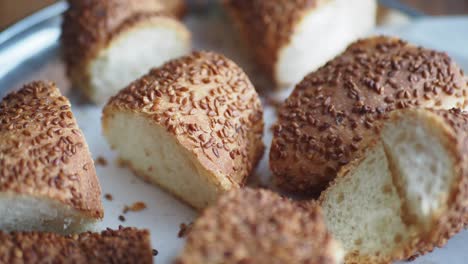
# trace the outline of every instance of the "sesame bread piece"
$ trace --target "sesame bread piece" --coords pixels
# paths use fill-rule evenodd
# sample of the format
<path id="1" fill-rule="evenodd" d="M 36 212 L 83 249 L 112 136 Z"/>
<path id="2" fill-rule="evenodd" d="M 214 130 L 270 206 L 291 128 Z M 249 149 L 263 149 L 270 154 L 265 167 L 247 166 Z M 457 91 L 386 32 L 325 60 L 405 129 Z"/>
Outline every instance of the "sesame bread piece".
<path id="1" fill-rule="evenodd" d="M 320 197 L 327 225 L 336 239 L 342 242 L 346 252 L 346 263 L 389 263 L 393 261 L 406 259 L 412 256 L 424 254 L 444 245 L 448 239 L 462 229 L 468 215 L 468 170 L 467 166 L 468 150 L 468 114 L 455 110 L 436 110 L 409 109 L 392 112 L 389 120 L 385 122 L 378 141 L 373 145 L 362 159 L 342 169 L 339 175 L 327 190 Z"/>
<path id="2" fill-rule="evenodd" d="M 102 123 L 105 136 L 110 144 L 119 154 L 121 159 L 126 163 L 140 176 L 162 187 L 199 210 L 214 202 L 221 193 L 243 185 L 263 154 L 262 134 L 263 130 L 262 108 L 258 95 L 245 73 L 230 60 L 221 55 L 209 52 L 195 52 L 190 55 L 169 62 L 153 70 L 121 91 L 111 99 L 104 109 Z"/>
<path id="3" fill-rule="evenodd" d="M 296 193 L 319 194 L 335 176 L 342 166 L 362 157 L 364 150 L 376 139 L 375 132 L 378 127 L 379 117 L 394 109 L 431 107 L 445 109 L 456 107 L 464 108 L 467 104 L 467 83 L 462 71 L 450 58 L 447 54 L 414 46 L 396 38 L 382 37 L 374 37 L 358 41 L 353 44 L 342 54 L 315 72 L 310 74 L 298 85 L 279 111 L 279 119 L 274 128 L 274 135 L 270 155 L 270 164 L 276 184 L 284 190 Z"/>
<path id="4" fill-rule="evenodd" d="M 0 105 L 0 230 L 38 230 L 65 233 L 75 232 L 88 229 L 94 223 L 103 217 L 103 209 L 100 198 L 101 192 L 93 163 L 85 139 L 76 122 L 71 111 L 68 99 L 61 95 L 55 84 L 44 82 L 34 82 L 24 86 L 21 90 L 11 93 L 4 98 Z"/>
<path id="5" fill-rule="evenodd" d="M 87 1 L 75 0 L 68 0 L 70 7 L 64 14 L 61 40 L 67 73 L 74 87 L 81 89 L 84 95 L 94 102 L 99 104 L 104 103 L 121 89 L 153 67 L 159 66 L 170 59 L 186 54 L 190 51 L 190 33 L 182 23 L 165 11 L 163 2 L 156 0 L 138 0 L 134 1 L 120 0 L 91 0 Z"/>
<path id="6" fill-rule="evenodd" d="M 305 263 L 316 264 L 341 263 L 343 255 L 339 244 L 334 241 L 327 230 L 319 207 L 309 205 L 306 210 L 286 198 L 281 197 L 277 194 L 267 190 L 246 188 L 238 190 L 234 190 L 222 196 L 215 206 L 206 209 L 193 225 L 188 236 L 186 245 L 180 256 L 176 261 L 177 264 L 244 263 L 272 264 L 277 263 Z"/>
<path id="7" fill-rule="evenodd" d="M 276 83 L 280 87 L 289 87 L 300 81 L 305 75 L 321 66 L 341 52 L 353 41 L 363 36 L 375 26 L 377 4 L 375 0 L 318 0 L 314 1 L 304 0 L 224 0 L 225 5 L 234 22 L 238 27 L 248 47 L 252 49 L 254 57 L 259 65 Z"/>
<path id="8" fill-rule="evenodd" d="M 63 236 L 52 233 L 30 232 L 20 232 L 4 233 L 0 231 L 0 263 L 58 263 L 92 264 L 111 263 L 129 263 L 148 264 L 153 263 L 152 251 L 149 233 L 147 230 L 140 230 L 133 228 L 127 228 L 119 227 L 119 230 L 114 230 L 108 229 L 99 233 L 86 232 L 86 233 Z"/>

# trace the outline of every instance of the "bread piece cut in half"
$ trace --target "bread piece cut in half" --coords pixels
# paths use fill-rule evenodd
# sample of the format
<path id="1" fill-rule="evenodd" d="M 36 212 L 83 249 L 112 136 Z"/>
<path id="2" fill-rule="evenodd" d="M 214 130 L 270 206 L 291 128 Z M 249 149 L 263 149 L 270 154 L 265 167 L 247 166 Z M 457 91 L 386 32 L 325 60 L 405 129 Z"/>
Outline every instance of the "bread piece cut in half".
<path id="1" fill-rule="evenodd" d="M 468 124 L 468 114 L 455 110 L 412 110 L 394 111 L 385 123 L 379 138 L 362 159 L 344 168 L 336 179 L 320 198 L 328 228 L 337 240 L 341 241 L 346 252 L 346 263 L 387 263 L 432 251 L 434 247 L 444 245 L 449 238 L 461 230 L 468 216 L 468 173 L 466 163 L 468 156 L 467 134 Z"/>
<path id="2" fill-rule="evenodd" d="M 228 190 L 242 186 L 263 154 L 262 133 L 263 129 L 262 108 L 258 95 L 248 78 L 240 68 L 224 56 L 209 52 L 195 52 L 190 55 L 169 62 L 153 70 L 121 91 L 111 99 L 104 109 L 102 122 L 104 134 L 110 144 L 119 154 L 121 159 L 125 162 L 140 176 L 162 187 L 199 210 L 214 202 L 219 195 Z"/>
<path id="3" fill-rule="evenodd" d="M 159 66 L 171 59 L 187 54 L 190 50 L 190 34 L 186 27 L 179 21 L 165 12 L 160 1 L 154 0 L 139 0 L 135 1 L 113 0 L 92 0 L 88 1 L 74 0 L 69 0 L 70 7 L 64 16 L 61 40 L 68 74 L 74 87 L 81 89 L 84 94 L 95 103 L 102 104 L 132 81 L 140 77 L 153 67 Z"/>
<path id="4" fill-rule="evenodd" d="M 93 233 L 89 232 L 65 236 L 53 233 L 29 232 L 20 232 L 4 233 L 0 230 L 0 263 L 74 263 L 78 264 L 127 263 L 149 264 L 153 262 L 152 249 L 148 230 L 140 230 L 133 228 L 127 228 L 119 227 L 119 230 L 114 230 L 108 229 L 99 233 Z"/>
<path id="5" fill-rule="evenodd" d="M 221 197 L 215 205 L 205 210 L 201 216 L 194 223 L 188 235 L 186 245 L 176 262 L 177 264 L 254 263 L 264 264 L 277 263 L 300 263 L 323 264 L 341 263 L 343 252 L 338 243 L 333 240 L 325 225 L 320 207 L 316 206 L 308 206 L 307 210 L 273 192 L 266 190 L 245 188 L 231 191 Z"/>
<path id="6" fill-rule="evenodd" d="M 463 108 L 467 105 L 468 87 L 463 72 L 447 54 L 414 46 L 398 39 L 381 36 L 361 40 L 354 43 L 342 54 L 305 78 L 295 88 L 278 112 L 278 121 L 273 130 L 274 134 L 270 155 L 270 166 L 274 176 L 274 181 L 281 189 L 294 193 L 303 193 L 319 195 L 335 177 L 341 167 L 361 157 L 367 148 L 376 138 L 381 117 L 395 109 L 431 107 L 441 109 L 449 109 L 453 107 Z"/>
<path id="7" fill-rule="evenodd" d="M 34 82 L 24 86 L 21 90 L 11 93 L 4 98 L 0 105 L 0 230 L 8 231 L 17 230 L 31 230 L 50 231 L 62 233 L 70 233 L 90 229 L 94 223 L 103 217 L 103 209 L 100 198 L 101 194 L 100 186 L 95 171 L 94 165 L 84 137 L 73 116 L 68 99 L 61 95 L 55 84 L 44 82 Z"/>
<path id="8" fill-rule="evenodd" d="M 225 5 L 234 22 L 238 27 L 248 46 L 252 49 L 254 57 L 263 70 L 274 80 L 279 87 L 289 87 L 297 83 L 307 74 L 321 66 L 344 50 L 350 43 L 365 35 L 375 26 L 377 5 L 375 0 L 322 0 L 316 1 L 294 0 L 225 0 Z"/>

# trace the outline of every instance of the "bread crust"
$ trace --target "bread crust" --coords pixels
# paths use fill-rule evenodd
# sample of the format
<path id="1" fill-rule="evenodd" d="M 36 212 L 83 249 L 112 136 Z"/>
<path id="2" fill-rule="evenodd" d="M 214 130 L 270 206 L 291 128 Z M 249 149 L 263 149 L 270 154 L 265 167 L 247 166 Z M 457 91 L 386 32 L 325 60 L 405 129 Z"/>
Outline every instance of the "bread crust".
<path id="1" fill-rule="evenodd" d="M 447 240 L 461 230 L 467 222 L 468 216 L 468 136 L 468 112 L 463 112 L 459 109 L 444 110 L 424 109 L 413 110 L 399 111 L 390 117 L 394 120 L 407 116 L 414 116 L 415 119 L 419 116 L 425 116 L 432 129 L 439 129 L 442 137 L 441 139 L 445 147 L 449 151 L 451 158 L 455 161 L 454 170 L 456 175 L 450 191 L 447 195 L 448 198 L 442 212 L 436 212 L 432 217 L 432 226 L 428 229 L 421 230 L 429 233 L 423 234 L 418 246 L 418 254 L 424 254 L 433 250 L 434 247 L 441 247 L 446 244 Z"/>
<path id="2" fill-rule="evenodd" d="M 108 102 L 103 111 L 103 128 L 105 134 L 111 133 L 107 124 L 115 112 L 124 111 L 144 116 L 148 121 L 163 127 L 176 138 L 177 142 L 193 156 L 196 160 L 195 164 L 200 164 L 211 175 L 206 175 L 209 180 L 218 185 L 228 180 L 228 186 L 220 186 L 220 189 L 225 190 L 242 186 L 255 167 L 263 154 L 264 146 L 262 141 L 263 127 L 263 110 L 258 96 L 254 88 L 245 74 L 235 63 L 221 55 L 210 52 L 195 52 L 190 55 L 173 60 L 158 68 L 152 69 L 148 74 L 137 80 L 121 91 Z"/>
<path id="3" fill-rule="evenodd" d="M 68 99 L 61 95 L 55 84 L 47 82 L 33 82 L 24 86 L 21 90 L 11 93 L 4 98 L 0 104 L 0 193 L 10 196 L 29 196 L 39 198 L 48 198 L 79 211 L 84 217 L 98 219 L 103 218 L 103 209 L 100 196 L 101 191 L 93 163 L 86 141 L 73 116 Z"/>
<path id="4" fill-rule="evenodd" d="M 94 233 L 88 232 L 77 235 L 62 236 L 54 233 L 28 232 L 20 232 L 4 233 L 0 231 L 0 262 L 5 263 L 92 263 L 135 263 L 148 264 L 153 263 L 152 251 L 149 233 L 147 230 L 139 230 L 135 228 L 127 228 L 119 227 L 119 230 L 114 230 L 108 229 L 100 233 Z"/>
<path id="5" fill-rule="evenodd" d="M 100 51 L 108 47 L 123 33 L 143 25 L 164 23 L 166 25 L 174 28 L 189 39 L 190 35 L 188 31 L 172 14 L 167 12 L 165 5 L 160 0 L 138 0 L 134 1 L 118 0 L 93 0 L 89 1 L 75 0 L 68 0 L 70 7 L 65 13 L 63 17 L 61 41 L 63 56 L 65 62 L 67 75 L 75 86 L 79 87 L 87 98 L 92 100 L 93 92 L 89 67 L 92 60 L 98 55 Z M 180 7 L 171 5 L 171 8 Z"/>
<path id="6" fill-rule="evenodd" d="M 279 111 L 279 119 L 274 128 L 274 135 L 270 155 L 270 165 L 276 184 L 284 190 L 296 193 L 318 195 L 336 175 L 341 167 L 361 157 L 368 146 L 375 141 L 381 120 L 394 109 L 431 107 L 448 109 L 456 106 L 463 109 L 467 104 L 467 84 L 462 71 L 446 54 L 414 46 L 398 39 L 380 36 L 358 41 L 348 47 L 344 53 L 309 75 L 298 85 Z"/>
<path id="7" fill-rule="evenodd" d="M 279 52 L 283 47 L 289 43 L 294 32 L 295 27 L 309 11 L 316 9 L 330 1 L 331 0 L 315 0 L 317 1 L 304 0 L 224 0 L 224 5 L 228 11 L 248 46 L 253 50 L 253 55 L 261 68 L 272 80 L 279 84 L 279 80 L 276 79 L 275 66 L 278 60 Z"/>
<path id="8" fill-rule="evenodd" d="M 390 122 L 396 122 L 403 118 L 421 118 L 431 126 L 440 136 L 441 141 L 450 154 L 451 159 L 455 161 L 455 170 L 456 175 L 449 193 L 446 194 L 448 198 L 440 211 L 433 214 L 430 218 L 428 228 L 425 223 L 420 223 L 415 219 L 409 223 L 405 223 L 410 233 L 408 240 L 399 243 L 397 247 L 391 250 L 389 254 L 376 256 L 359 254 L 359 252 L 348 252 L 345 257 L 345 263 L 349 264 L 354 263 L 372 264 L 375 263 L 389 263 L 400 260 L 405 260 L 411 257 L 423 255 L 432 251 L 437 247 L 441 247 L 445 245 L 450 238 L 462 230 L 467 223 L 468 215 L 468 168 L 467 164 L 468 152 L 468 113 L 462 111 L 458 109 L 445 110 L 423 109 L 402 109 L 404 110 L 393 111 L 390 115 Z M 321 195 L 319 199 L 319 205 L 323 202 L 329 191 L 335 184 L 343 178 L 349 176 L 349 172 L 360 163 L 357 159 L 356 161 L 342 168 L 338 175 L 328 188 Z M 402 202 L 402 217 L 412 217 L 406 211 L 405 204 L 406 198 L 403 191 L 398 190 L 398 194 Z"/>
<path id="9" fill-rule="evenodd" d="M 200 263 L 206 264 L 213 263 L 312 263 L 317 264 L 340 263 L 340 249 L 328 232 L 322 217 L 322 213 L 320 207 L 307 204 L 307 210 L 291 201 L 273 192 L 266 190 L 245 188 L 238 190 L 233 190 L 222 196 L 215 205 L 205 210 L 192 226 L 187 238 L 187 243 L 182 253 L 176 261 L 177 264 L 191 263 L 195 264 Z"/>
<path id="10" fill-rule="evenodd" d="M 162 6 L 164 11 L 180 19 L 184 17 L 187 12 L 187 8 L 186 4 L 184 0 L 156 0 L 159 1 Z"/>

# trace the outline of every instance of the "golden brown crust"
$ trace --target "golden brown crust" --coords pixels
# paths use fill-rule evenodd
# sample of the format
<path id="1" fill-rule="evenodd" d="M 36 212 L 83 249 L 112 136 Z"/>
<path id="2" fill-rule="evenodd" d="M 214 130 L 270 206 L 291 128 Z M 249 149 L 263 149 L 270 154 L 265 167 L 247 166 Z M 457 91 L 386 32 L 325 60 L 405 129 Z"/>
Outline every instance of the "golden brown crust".
<path id="1" fill-rule="evenodd" d="M 468 117 L 468 113 L 458 109 L 444 110 L 421 110 L 403 111 L 392 116 L 393 120 L 407 116 L 427 115 L 430 113 L 434 115 L 429 123 L 433 129 L 437 128 L 441 130 L 444 138 L 441 139 L 455 161 L 454 170 L 456 174 L 449 194 L 447 194 L 448 199 L 443 207 L 444 211 L 433 216 L 432 227 L 426 231 L 429 234 L 424 234 L 418 244 L 417 254 L 423 254 L 432 251 L 434 247 L 440 247 L 446 244 L 447 240 L 461 230 L 464 226 L 468 217 Z M 406 258 L 411 256 L 404 256 Z"/>
<path id="2" fill-rule="evenodd" d="M 119 230 L 115 230 L 107 229 L 99 234 L 88 232 L 77 235 L 62 236 L 54 233 L 26 232 L 20 232 L 4 233 L 0 231 L 0 263 L 7 263 L 97 263 L 153 263 L 152 251 L 149 233 L 147 230 L 140 230 L 133 228 L 127 228 L 119 227 Z"/>
<path id="3" fill-rule="evenodd" d="M 429 228 L 424 228 L 421 223 L 414 224 L 415 223 L 408 223 L 408 239 L 397 244 L 395 248 L 391 249 L 389 253 L 376 256 L 359 254 L 359 252 L 348 252 L 345 258 L 345 263 L 350 264 L 360 264 L 389 263 L 400 260 L 405 260 L 413 256 L 417 256 L 432 252 L 435 248 L 444 246 L 450 238 L 459 232 L 467 222 L 468 216 L 468 134 L 468 113 L 460 111 L 459 109 L 444 110 L 424 109 L 402 109 L 404 110 L 393 111 L 390 115 L 390 122 L 394 122 L 398 123 L 401 118 L 412 118 L 416 119 L 420 116 L 425 116 L 432 129 L 438 133 L 443 144 L 449 151 L 451 157 L 455 162 L 455 175 L 452 188 L 447 195 L 448 198 L 441 207 L 442 211 L 438 212 L 432 216 Z M 330 189 L 338 181 L 342 178 L 350 175 L 349 171 L 360 162 L 356 161 L 341 170 L 335 180 L 330 185 Z M 319 203 L 322 203 L 327 195 L 328 189 L 320 195 Z M 399 194 L 404 203 L 405 195 L 399 192 Z"/>
<path id="4" fill-rule="evenodd" d="M 102 218 L 103 212 L 100 196 L 101 192 L 93 162 L 84 137 L 73 116 L 68 99 L 61 95 L 54 83 L 34 82 L 24 86 L 21 90 L 8 94 L 0 104 L 0 193 L 17 196 L 26 195 L 41 198 L 50 198 L 78 210 L 92 218 Z"/>
<path id="5" fill-rule="evenodd" d="M 290 41 L 291 36 L 296 25 L 308 11 L 315 8 L 328 0 L 230 0 L 223 0 L 228 11 L 237 25 L 247 44 L 253 50 L 253 54 L 257 62 L 268 75 L 274 80 L 275 76 L 274 68 L 278 58 L 279 50 Z"/>
<path id="6" fill-rule="evenodd" d="M 63 54 L 68 76 L 74 84 L 82 88 L 86 96 L 91 97 L 91 88 L 88 64 L 98 53 L 101 49 L 107 46 L 118 36 L 122 33 L 139 24 L 146 23 L 156 23 L 161 19 L 170 20 L 174 20 L 168 12 L 167 8 L 174 8 L 178 6 L 167 5 L 158 0 L 135 0 L 131 1 L 123 0 L 91 0 L 87 1 L 77 0 L 68 0 L 70 8 L 65 13 L 63 17 L 61 41 Z"/>
<path id="7" fill-rule="evenodd" d="M 221 55 L 209 52 L 195 52 L 190 55 L 169 62 L 158 68 L 151 70 L 148 74 L 137 80 L 111 98 L 103 111 L 103 126 L 106 130 L 106 121 L 114 111 L 128 111 L 143 115 L 150 120 L 166 128 L 168 132 L 173 134 L 184 148 L 193 153 L 204 168 L 216 175 L 220 174 L 226 177 L 236 186 L 243 185 L 247 177 L 252 171 L 262 156 L 264 147 L 262 141 L 263 126 L 262 107 L 258 96 L 254 88 L 245 74 L 235 63 Z"/>
<path id="8" fill-rule="evenodd" d="M 156 0 L 159 1 L 162 6 L 164 11 L 177 17 L 178 18 L 183 18 L 185 15 L 187 11 L 187 7 L 185 1 L 186 0 Z"/>
<path id="9" fill-rule="evenodd" d="M 185 248 L 176 263 L 180 264 L 187 263 L 279 263 L 312 263 L 316 264 L 335 263 L 339 261 L 336 256 L 339 250 L 327 230 L 319 207 L 308 205 L 308 210 L 304 210 L 291 201 L 267 190 L 245 188 L 229 192 L 221 197 L 216 205 L 205 210 L 193 225 L 188 236 Z"/>
<path id="10" fill-rule="evenodd" d="M 446 54 L 413 46 L 395 38 L 375 37 L 358 41 L 350 46 L 344 53 L 315 72 L 310 74 L 298 85 L 279 111 L 279 119 L 274 129 L 274 137 L 270 154 L 270 165 L 275 177 L 276 183 L 284 190 L 300 193 L 319 194 L 335 176 L 338 170 L 345 165 L 362 156 L 364 149 L 376 139 L 380 119 L 385 118 L 386 113 L 395 109 L 404 108 L 434 107 L 439 108 L 464 107 L 467 103 L 467 85 L 461 70 Z"/>

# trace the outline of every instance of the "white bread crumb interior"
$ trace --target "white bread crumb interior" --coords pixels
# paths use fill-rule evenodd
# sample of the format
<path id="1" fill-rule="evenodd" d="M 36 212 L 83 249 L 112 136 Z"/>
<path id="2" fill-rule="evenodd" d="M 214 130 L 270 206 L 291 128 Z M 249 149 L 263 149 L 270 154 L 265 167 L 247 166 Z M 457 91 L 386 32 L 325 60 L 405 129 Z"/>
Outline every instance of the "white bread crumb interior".
<path id="1" fill-rule="evenodd" d="M 91 86 L 94 87 L 93 92 L 93 101 L 100 103 L 105 103 L 109 98 L 134 80 L 140 77 L 153 67 L 159 66 L 171 59 L 187 54 L 190 50 L 190 37 L 188 31 L 182 27 L 175 20 L 168 23 L 162 19 L 161 23 L 147 24 L 132 28 L 118 36 L 107 48 L 101 50 L 95 59 L 91 62 L 90 66 Z"/>
<path id="2" fill-rule="evenodd" d="M 457 163 L 453 150 L 447 143 L 449 137 L 443 127 L 434 125 L 434 120 L 431 115 L 417 115 L 401 116 L 385 124 L 379 140 L 358 163 L 344 169 L 342 174 L 321 197 L 321 202 L 328 227 L 336 239 L 341 241 L 347 254 L 347 260 L 357 260 L 366 263 L 377 263 L 402 259 L 427 251 L 426 247 L 418 248 L 418 243 L 432 247 L 445 239 L 437 235 L 431 238 L 445 221 L 437 220 L 445 214 L 449 214 L 449 196 L 453 194 L 459 175 L 456 171 Z"/>
<path id="3" fill-rule="evenodd" d="M 375 0 L 335 0 L 333 1 L 328 1 L 317 8 L 309 11 L 296 26 L 294 31 L 291 37 L 291 41 L 279 51 L 279 57 L 276 66 L 276 79 L 280 86 L 290 86 L 295 84 L 302 80 L 308 73 L 314 71 L 345 50 L 348 45 L 355 40 L 368 34 L 375 27 L 377 5 Z"/>

